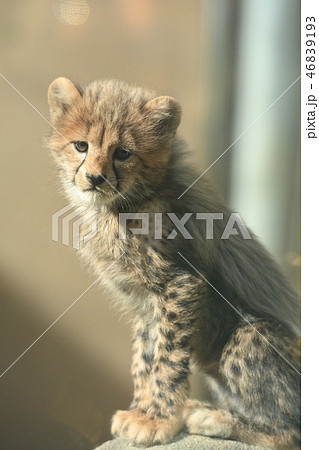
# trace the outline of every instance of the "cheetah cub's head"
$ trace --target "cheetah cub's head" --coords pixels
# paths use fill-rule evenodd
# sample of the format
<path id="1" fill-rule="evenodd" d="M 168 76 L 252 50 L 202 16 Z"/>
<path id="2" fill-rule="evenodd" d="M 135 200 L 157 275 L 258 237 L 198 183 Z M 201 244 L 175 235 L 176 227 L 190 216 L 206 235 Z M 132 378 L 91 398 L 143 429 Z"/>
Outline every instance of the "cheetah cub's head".
<path id="1" fill-rule="evenodd" d="M 60 177 L 64 188 L 71 201 L 97 206 L 112 202 L 126 201 L 131 204 L 137 199 L 148 197 L 159 188 L 165 174 L 175 133 L 181 119 L 181 108 L 175 99 L 165 96 L 157 97 L 153 92 L 114 80 L 94 81 L 83 90 L 68 79 L 62 77 L 53 81 L 49 87 L 48 98 L 52 124 L 54 128 L 48 141 L 48 145 L 58 165 Z"/>

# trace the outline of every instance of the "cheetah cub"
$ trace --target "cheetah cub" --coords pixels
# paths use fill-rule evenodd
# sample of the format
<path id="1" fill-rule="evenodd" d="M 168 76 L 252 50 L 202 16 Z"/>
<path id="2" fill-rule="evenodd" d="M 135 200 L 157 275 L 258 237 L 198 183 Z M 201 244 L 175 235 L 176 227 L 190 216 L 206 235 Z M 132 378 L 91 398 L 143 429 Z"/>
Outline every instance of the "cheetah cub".
<path id="1" fill-rule="evenodd" d="M 126 436 L 136 445 L 146 446 L 170 442 L 183 427 L 190 433 L 236 440 L 272 448 L 296 448 L 300 446 L 300 351 L 298 329 L 299 306 L 298 298 L 271 257 L 250 231 L 243 233 L 233 227 L 225 240 L 225 230 L 233 215 L 207 180 L 202 177 L 189 189 L 200 173 L 187 161 L 184 142 L 175 134 L 181 119 L 181 107 L 175 99 L 115 80 L 94 81 L 83 90 L 67 78 L 58 78 L 49 86 L 48 99 L 53 128 L 47 144 L 57 164 L 60 179 L 70 201 L 95 211 L 96 234 L 80 246 L 79 252 L 93 272 L 100 277 L 101 282 L 128 313 L 132 324 L 134 398 L 127 411 L 117 411 L 112 420 L 113 436 Z M 206 376 L 213 393 L 211 404 L 188 399 L 191 362 L 195 364 Z M 86 221 L 81 228 L 82 237 L 90 231 Z"/>

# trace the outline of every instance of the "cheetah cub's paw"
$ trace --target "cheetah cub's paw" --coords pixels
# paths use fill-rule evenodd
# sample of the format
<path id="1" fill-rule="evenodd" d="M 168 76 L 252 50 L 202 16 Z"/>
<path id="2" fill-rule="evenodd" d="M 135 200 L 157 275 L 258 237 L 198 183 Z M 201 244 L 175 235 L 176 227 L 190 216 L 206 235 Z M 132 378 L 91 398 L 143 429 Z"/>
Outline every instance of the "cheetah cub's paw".
<path id="1" fill-rule="evenodd" d="M 186 401 L 182 412 L 183 422 L 187 422 L 186 421 L 191 413 L 197 408 L 205 407 L 207 408 L 211 408 L 212 406 L 210 403 L 199 400 L 193 399 L 188 398 Z"/>
<path id="2" fill-rule="evenodd" d="M 184 418 L 187 431 L 191 434 L 195 434 L 225 438 L 231 437 L 232 432 L 232 426 L 233 420 L 231 415 L 228 411 L 214 409 L 203 404 L 198 406 L 194 401 L 193 409 L 190 404 L 189 407 L 184 410 Z"/>
<path id="3" fill-rule="evenodd" d="M 167 443 L 172 440 L 181 427 L 183 422 L 179 421 L 160 418 L 151 418 L 137 410 L 131 410 L 129 411 L 117 411 L 113 417 L 111 431 L 114 437 L 118 437 L 125 436 L 129 438 L 132 443 L 136 445 L 149 446 L 156 444 L 160 444 Z"/>

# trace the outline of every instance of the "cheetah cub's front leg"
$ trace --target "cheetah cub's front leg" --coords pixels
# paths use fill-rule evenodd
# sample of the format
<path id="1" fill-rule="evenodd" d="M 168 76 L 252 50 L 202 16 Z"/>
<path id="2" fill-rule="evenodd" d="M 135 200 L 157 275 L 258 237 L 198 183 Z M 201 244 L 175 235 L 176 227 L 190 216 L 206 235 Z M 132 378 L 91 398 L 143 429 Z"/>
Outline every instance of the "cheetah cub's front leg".
<path id="1" fill-rule="evenodd" d="M 155 313 L 153 318 L 147 325 L 141 320 L 136 323 L 134 328 L 132 373 L 134 384 L 134 398 L 129 411 L 117 411 L 112 420 L 112 435 L 117 436 L 126 436 L 135 444 L 148 446 L 158 443 L 168 443 L 182 427 L 183 423 L 182 413 L 188 390 L 189 361 L 190 353 L 188 347 L 188 343 L 191 333 L 189 316 L 186 321 L 178 312 L 172 303 L 167 302 L 164 306 L 160 306 Z"/>

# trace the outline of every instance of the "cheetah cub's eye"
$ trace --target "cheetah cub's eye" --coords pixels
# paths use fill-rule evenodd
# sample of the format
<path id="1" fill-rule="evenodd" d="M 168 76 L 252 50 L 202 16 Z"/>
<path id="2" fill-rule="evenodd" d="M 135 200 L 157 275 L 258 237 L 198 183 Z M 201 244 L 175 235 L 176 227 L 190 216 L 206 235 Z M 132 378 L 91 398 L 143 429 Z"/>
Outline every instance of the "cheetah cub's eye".
<path id="1" fill-rule="evenodd" d="M 83 153 L 88 151 L 88 143 L 83 141 L 77 141 L 72 143 L 76 151 Z"/>
<path id="2" fill-rule="evenodd" d="M 123 161 L 127 160 L 132 154 L 132 152 L 122 147 L 117 147 L 114 152 L 113 157 L 114 160 Z"/>

